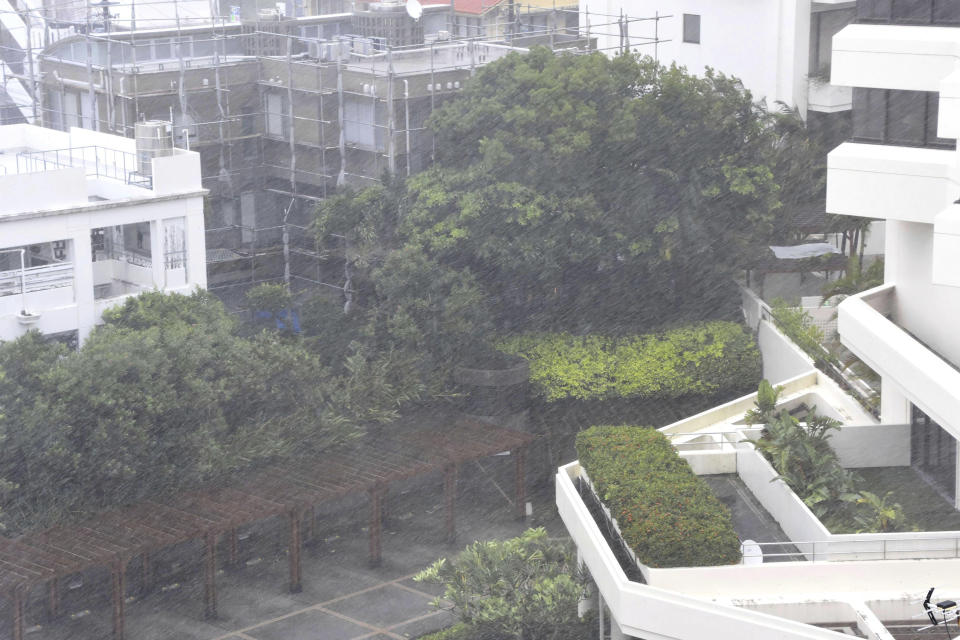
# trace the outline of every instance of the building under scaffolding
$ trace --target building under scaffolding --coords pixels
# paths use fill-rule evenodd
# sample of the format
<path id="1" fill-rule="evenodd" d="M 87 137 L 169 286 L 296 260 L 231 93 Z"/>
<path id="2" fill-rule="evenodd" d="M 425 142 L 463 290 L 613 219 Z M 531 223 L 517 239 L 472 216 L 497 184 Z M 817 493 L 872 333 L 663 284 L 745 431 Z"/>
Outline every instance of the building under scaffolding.
<path id="1" fill-rule="evenodd" d="M 372 185 L 388 172 L 406 176 L 427 167 L 432 157 L 432 141 L 424 123 L 433 109 L 462 90 L 477 68 L 533 43 L 582 50 L 590 48 L 576 29 L 577 8 L 539 1 L 525 8 L 512 0 L 487 0 L 487 5 L 510 4 L 499 31 L 507 37 L 453 39 L 446 27 L 456 24 L 455 3 L 425 6 L 420 21 L 409 17 L 401 0 L 357 4 L 355 11 L 290 18 L 259 10 L 255 20 L 245 20 L 232 11 L 230 17 L 179 21 L 151 29 L 139 18 L 132 29 L 113 26 L 111 13 L 87 13 L 88 21 L 102 14 L 99 27 L 89 21 L 85 27 L 44 24 L 45 47 L 4 65 L 4 83 L 9 88 L 18 83 L 25 91 L 7 91 L 19 112 L 14 114 L 60 130 L 76 126 L 132 136 L 137 121 L 158 119 L 172 121 L 176 145 L 201 153 L 203 185 L 211 192 L 206 205 L 208 283 L 230 303 L 253 283 L 283 280 L 296 287 L 340 280 L 335 272 L 328 273 L 310 226 L 316 203 L 340 187 Z M 329 1 L 314 3 L 314 8 L 341 9 Z"/>

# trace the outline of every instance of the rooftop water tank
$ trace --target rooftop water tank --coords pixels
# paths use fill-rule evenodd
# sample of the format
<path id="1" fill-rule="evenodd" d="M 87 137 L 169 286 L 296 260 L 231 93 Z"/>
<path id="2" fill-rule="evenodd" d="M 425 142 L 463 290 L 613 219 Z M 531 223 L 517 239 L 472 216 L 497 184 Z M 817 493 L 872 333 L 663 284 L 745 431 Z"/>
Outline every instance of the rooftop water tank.
<path id="1" fill-rule="evenodd" d="M 173 143 L 171 122 L 157 120 L 149 120 L 135 123 L 135 138 L 138 172 L 145 177 L 153 178 L 153 159 L 157 157 L 173 155 Z"/>

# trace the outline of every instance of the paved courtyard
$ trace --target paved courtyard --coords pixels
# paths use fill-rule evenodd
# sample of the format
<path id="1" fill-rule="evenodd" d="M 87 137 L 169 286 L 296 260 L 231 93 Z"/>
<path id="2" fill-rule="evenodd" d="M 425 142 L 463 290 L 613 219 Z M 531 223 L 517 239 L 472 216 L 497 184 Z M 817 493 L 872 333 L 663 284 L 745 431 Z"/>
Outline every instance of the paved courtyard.
<path id="1" fill-rule="evenodd" d="M 436 482 L 411 486 L 394 496 L 385 521 L 382 565 L 372 568 L 367 565 L 366 501 L 359 500 L 327 518 L 320 517 L 315 539 L 303 550 L 303 590 L 297 594 L 288 592 L 288 558 L 283 547 L 285 540 L 279 527 L 275 537 L 263 533 L 260 544 L 243 557 L 244 567 L 217 571 L 218 618 L 204 620 L 202 574 L 194 571 L 178 582 L 159 582 L 153 592 L 140 599 L 131 597 L 127 603 L 126 637 L 131 640 L 309 640 L 410 639 L 452 624 L 453 615 L 430 604 L 439 593 L 439 586 L 415 583 L 411 577 L 438 558 L 454 554 L 474 540 L 511 538 L 531 526 L 546 526 L 552 537 L 566 534 L 554 510 L 552 485 L 535 488 L 530 494 L 534 514 L 524 522 L 516 519 L 513 505 L 507 500 L 512 476 L 509 472 L 487 473 L 465 468 L 459 491 L 457 521 L 458 541 L 452 545 L 443 542 L 444 512 L 440 485 Z M 112 636 L 108 584 L 104 584 L 87 605 L 64 605 L 64 615 L 51 622 L 44 619 L 41 598 L 28 614 L 27 640 L 98 640 Z M 496 461 L 483 463 L 488 472 L 498 465 Z M 328 528 L 324 523 L 340 522 Z M 93 583 L 83 589 L 98 588 Z"/>

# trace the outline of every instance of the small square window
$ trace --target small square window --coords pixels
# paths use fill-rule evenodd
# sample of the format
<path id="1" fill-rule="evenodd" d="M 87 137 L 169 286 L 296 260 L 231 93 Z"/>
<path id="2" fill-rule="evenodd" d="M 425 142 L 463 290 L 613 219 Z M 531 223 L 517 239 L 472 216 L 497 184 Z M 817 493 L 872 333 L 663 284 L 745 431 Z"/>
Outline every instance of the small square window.
<path id="1" fill-rule="evenodd" d="M 694 14 L 683 14 L 683 42 L 688 43 L 700 43 L 700 15 Z"/>

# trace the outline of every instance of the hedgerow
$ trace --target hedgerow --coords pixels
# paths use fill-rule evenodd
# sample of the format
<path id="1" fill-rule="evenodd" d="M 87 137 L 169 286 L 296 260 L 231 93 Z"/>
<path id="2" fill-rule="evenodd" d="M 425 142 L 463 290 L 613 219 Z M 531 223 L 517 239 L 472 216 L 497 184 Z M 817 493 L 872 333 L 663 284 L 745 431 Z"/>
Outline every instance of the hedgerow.
<path id="1" fill-rule="evenodd" d="M 678 455 L 664 434 L 650 428 L 622 426 L 594 426 L 577 435 L 576 446 L 580 462 L 593 483 L 598 495 L 616 518 L 624 539 L 643 564 L 652 567 L 712 566 L 737 563 L 740 559 L 740 542 L 732 526 L 730 512 L 713 494 L 707 485 L 693 473 L 687 462 Z"/>
<path id="2" fill-rule="evenodd" d="M 678 328 L 661 333 L 621 337 L 609 337 L 597 335 L 576 336 L 564 333 L 529 333 L 506 338 L 497 345 L 500 351 L 525 357 L 530 363 L 532 388 L 547 402 L 569 399 L 587 400 L 625 398 L 671 399 L 694 395 L 738 394 L 756 386 L 761 374 L 760 355 L 752 336 L 737 322 L 714 321 Z"/>

